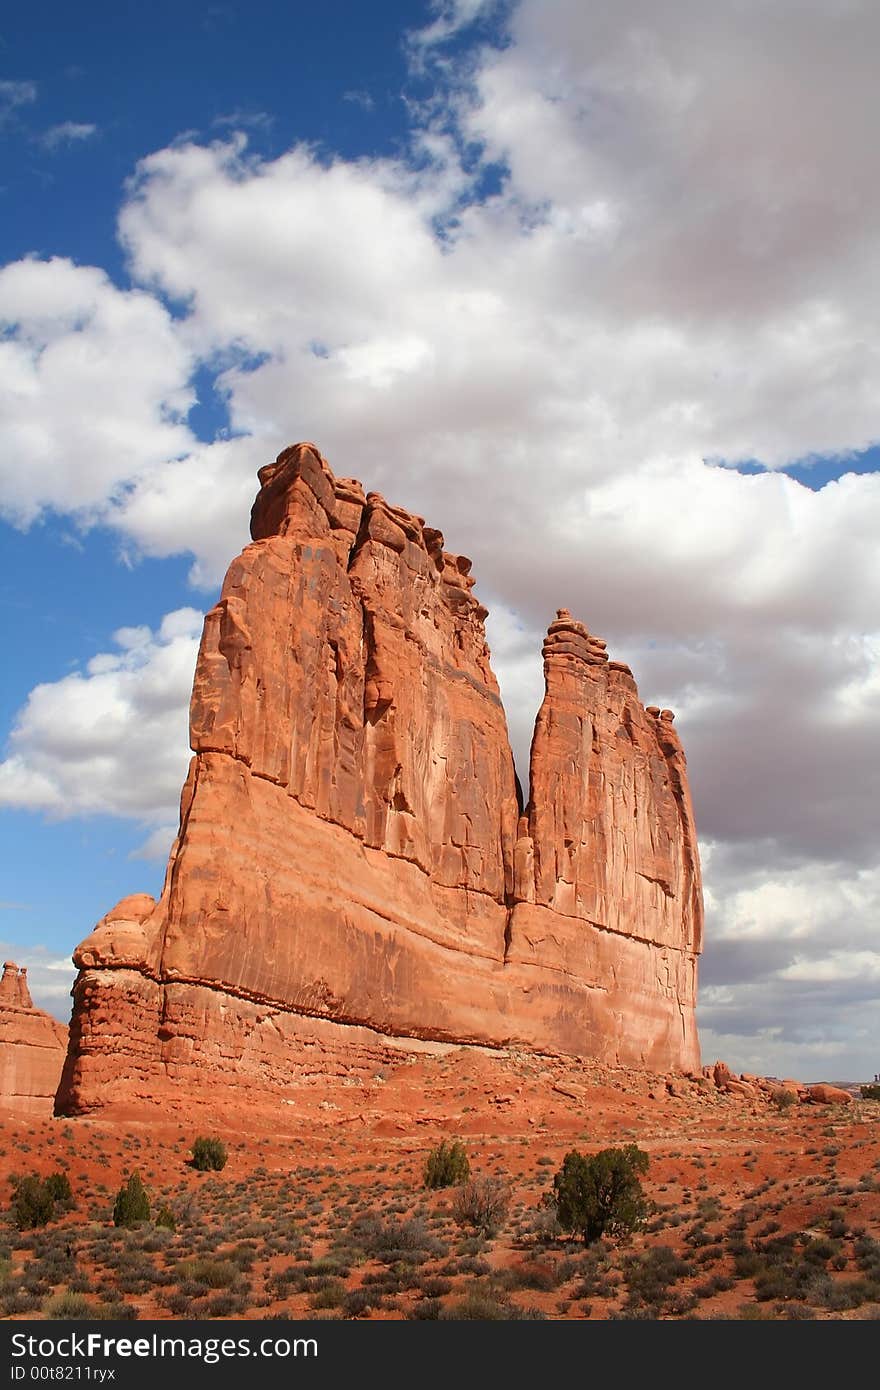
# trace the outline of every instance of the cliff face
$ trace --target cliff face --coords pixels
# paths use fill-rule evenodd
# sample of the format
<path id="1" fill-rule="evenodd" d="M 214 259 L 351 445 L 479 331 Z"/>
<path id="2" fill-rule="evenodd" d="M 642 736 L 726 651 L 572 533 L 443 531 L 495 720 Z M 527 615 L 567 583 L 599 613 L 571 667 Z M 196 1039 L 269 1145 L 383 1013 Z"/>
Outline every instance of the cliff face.
<path id="1" fill-rule="evenodd" d="M 67 1029 L 48 1014 L 33 1005 L 27 981 L 27 970 L 7 960 L 0 983 L 0 1105 L 37 1111 L 50 1109 L 59 1082 L 67 1048 Z"/>
<path id="2" fill-rule="evenodd" d="M 701 918 L 699 870 L 684 758 L 668 713 L 643 709 L 629 671 L 605 658 L 604 645 L 561 611 L 544 648 L 547 691 L 533 739 L 530 805 L 520 810 L 506 725 L 467 560 L 445 552 L 442 534 L 351 480 L 336 480 L 315 447 L 302 443 L 262 470 L 251 525 L 253 542 L 230 566 L 219 603 L 206 617 L 191 706 L 192 763 L 182 796 L 180 826 L 159 903 L 142 896 L 123 900 L 78 949 L 70 1050 L 58 1100 L 61 1109 L 80 1109 L 177 1085 L 210 1084 L 284 1086 L 311 1045 L 376 1048 L 398 1039 L 509 1045 L 671 1068 L 699 1065 L 693 1003 Z"/>

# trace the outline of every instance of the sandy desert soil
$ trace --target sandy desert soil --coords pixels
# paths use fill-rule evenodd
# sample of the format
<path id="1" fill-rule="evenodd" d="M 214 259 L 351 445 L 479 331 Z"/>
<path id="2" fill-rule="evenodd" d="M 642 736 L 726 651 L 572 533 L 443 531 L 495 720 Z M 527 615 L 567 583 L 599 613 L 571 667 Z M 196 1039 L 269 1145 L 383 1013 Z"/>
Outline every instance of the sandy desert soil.
<path id="1" fill-rule="evenodd" d="M 442 1056 L 407 1056 L 369 1076 L 340 1064 L 335 1076 L 305 1077 L 278 1103 L 186 1099 L 75 1118 L 5 1112 L 0 1143 L 0 1296 L 3 1317 L 265 1318 L 860 1319 L 880 1316 L 880 1103 L 860 1099 L 849 1105 L 792 1104 L 788 1109 L 718 1093 L 711 1086 L 558 1059 L 457 1049 Z M 559 1230 L 545 1199 L 564 1154 L 634 1143 L 646 1151 L 651 1164 L 642 1184 L 653 1207 L 644 1228 L 628 1238 L 586 1245 Z M 443 1138 L 461 1138 L 475 1178 L 497 1178 L 507 1209 L 496 1232 L 480 1232 L 457 1215 L 457 1188 L 425 1189 L 423 1175 L 427 1154 Z M 41 1228 L 19 1231 L 9 1208 L 15 1175 L 66 1173 L 74 1205 Z M 137 1168 L 144 1180 L 155 1216 L 164 1204 L 174 1213 L 175 1231 L 148 1223 L 129 1230 L 114 1227 L 111 1213 L 119 1186 Z M 219 1136 L 227 1146 L 228 1162 L 221 1172 L 199 1173 L 187 1162 L 198 1135 Z"/>

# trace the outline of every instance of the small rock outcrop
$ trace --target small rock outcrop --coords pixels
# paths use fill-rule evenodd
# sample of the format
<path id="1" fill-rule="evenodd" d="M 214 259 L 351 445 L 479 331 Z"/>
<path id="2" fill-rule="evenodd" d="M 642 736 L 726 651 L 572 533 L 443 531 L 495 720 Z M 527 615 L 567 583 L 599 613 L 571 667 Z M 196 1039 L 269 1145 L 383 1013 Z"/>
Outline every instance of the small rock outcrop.
<path id="1" fill-rule="evenodd" d="M 642 706 L 630 669 L 607 659 L 604 643 L 561 609 L 543 644 L 546 691 L 532 742 L 529 801 L 523 806 L 469 560 L 446 551 L 442 533 L 351 479 L 336 479 L 316 447 L 300 443 L 260 471 L 249 545 L 229 568 L 219 602 L 206 617 L 191 703 L 192 761 L 182 796 L 180 826 L 159 902 L 142 895 L 122 900 L 78 949 L 70 1048 L 58 1099 L 59 1110 L 84 1110 L 105 1102 L 214 1085 L 283 1089 L 309 1050 L 472 1043 L 568 1054 L 666 1071 L 700 1068 L 694 1008 L 703 914 L 697 844 L 684 758 L 670 711 Z"/>
<path id="2" fill-rule="evenodd" d="M 827 1083 L 806 1084 L 790 1078 L 780 1080 L 747 1073 L 735 1075 L 724 1061 L 716 1061 L 714 1065 L 704 1067 L 700 1076 L 693 1075 L 691 1079 L 714 1087 L 717 1092 L 746 1100 L 769 1101 L 781 1109 L 797 1102 L 810 1104 L 839 1105 L 853 1103 L 854 1097 L 850 1091 Z"/>
<path id="3" fill-rule="evenodd" d="M 21 1108 L 38 1111 L 52 1107 L 67 1049 L 67 1029 L 47 1013 L 34 1007 L 27 982 L 27 969 L 7 960 L 0 981 L 0 1106 Z"/>

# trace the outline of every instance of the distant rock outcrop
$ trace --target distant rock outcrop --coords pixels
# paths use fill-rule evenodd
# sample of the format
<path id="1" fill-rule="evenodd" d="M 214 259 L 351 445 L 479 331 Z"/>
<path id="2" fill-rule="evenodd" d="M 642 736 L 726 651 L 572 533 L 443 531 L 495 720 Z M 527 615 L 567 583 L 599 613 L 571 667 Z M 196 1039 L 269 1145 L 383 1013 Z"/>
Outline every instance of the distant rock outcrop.
<path id="1" fill-rule="evenodd" d="M 544 642 L 545 693 L 532 745 L 529 804 L 521 806 L 505 720 L 467 559 L 446 552 L 442 533 L 350 479 L 336 480 L 315 446 L 300 443 L 260 471 L 249 545 L 230 567 L 219 602 L 206 618 L 191 704 L 192 761 L 182 796 L 180 825 L 161 898 L 127 897 L 78 949 L 70 1050 L 57 1105 L 71 1111 L 192 1086 L 283 1087 L 309 1049 L 463 1042 L 588 1056 L 665 1071 L 700 1067 L 693 1005 L 703 913 L 697 845 L 683 753 L 669 711 L 642 707 L 630 669 L 606 658 L 605 644 L 561 609 Z"/>
<path id="2" fill-rule="evenodd" d="M 704 1067 L 701 1074 L 692 1076 L 690 1080 L 714 1087 L 717 1092 L 744 1100 L 765 1102 L 770 1101 L 781 1110 L 796 1102 L 831 1105 L 851 1104 L 855 1098 L 851 1092 L 843 1088 L 825 1083 L 806 1084 L 790 1078 L 780 1080 L 747 1073 L 735 1075 L 724 1061 L 716 1061 L 713 1066 Z"/>
<path id="3" fill-rule="evenodd" d="M 34 1007 L 27 983 L 27 969 L 7 960 L 0 981 L 0 1105 L 39 1110 L 50 1108 L 58 1086 L 67 1047 L 67 1029 L 48 1014 Z"/>

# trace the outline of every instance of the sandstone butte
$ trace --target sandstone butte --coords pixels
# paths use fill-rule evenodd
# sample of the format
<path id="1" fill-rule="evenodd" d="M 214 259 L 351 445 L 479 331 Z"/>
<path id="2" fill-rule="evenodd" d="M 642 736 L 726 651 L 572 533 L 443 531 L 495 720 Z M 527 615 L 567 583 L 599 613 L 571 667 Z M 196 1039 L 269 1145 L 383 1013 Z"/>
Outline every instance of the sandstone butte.
<path id="1" fill-rule="evenodd" d="M 350 479 L 336 479 L 316 447 L 304 442 L 260 470 L 249 544 L 229 568 L 218 604 L 206 615 L 190 710 L 192 760 L 182 794 L 180 822 L 160 899 L 138 894 L 118 903 L 77 950 L 69 1051 L 56 1103 L 59 1114 L 80 1112 L 113 1102 L 234 1087 L 249 1095 L 283 1091 L 315 1055 L 386 1056 L 389 1048 L 471 1044 L 561 1054 L 665 1072 L 700 1069 L 694 1002 L 703 910 L 698 851 L 684 755 L 669 711 L 642 705 L 630 669 L 607 658 L 605 643 L 560 609 L 543 645 L 546 691 L 532 738 L 529 803 L 521 803 L 504 714 L 467 559 L 445 551 L 443 534 Z"/>
<path id="2" fill-rule="evenodd" d="M 26 970 L 7 960 L 0 981 L 0 1106 L 39 1111 L 50 1109 L 59 1083 L 67 1047 L 68 1029 L 50 1015 L 34 1007 L 28 987 Z"/>

